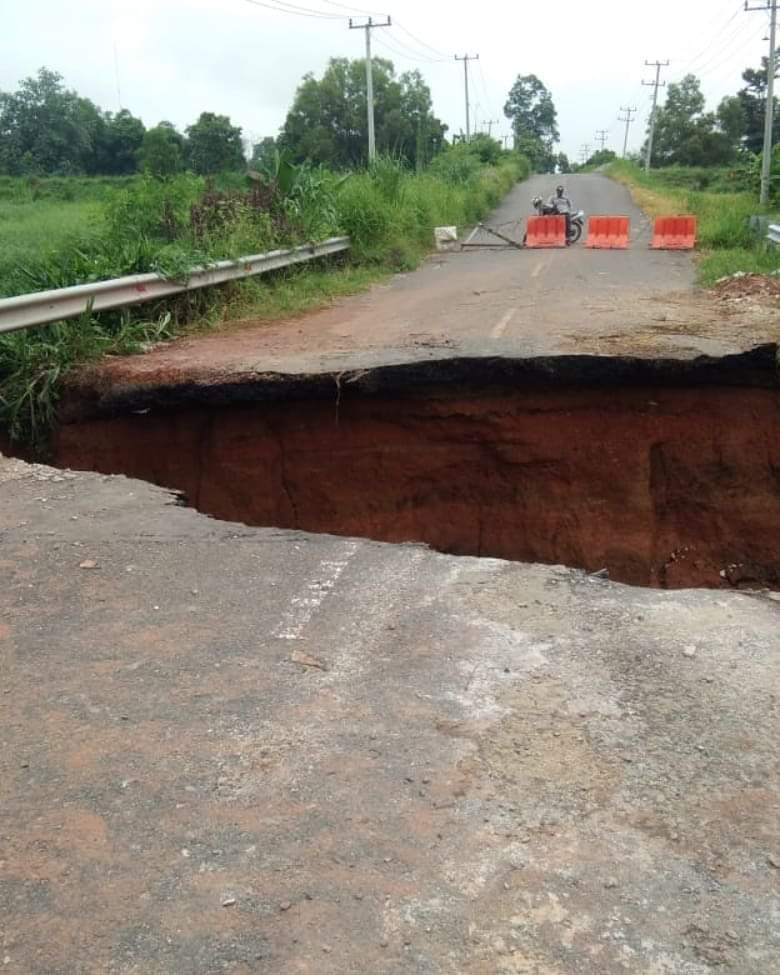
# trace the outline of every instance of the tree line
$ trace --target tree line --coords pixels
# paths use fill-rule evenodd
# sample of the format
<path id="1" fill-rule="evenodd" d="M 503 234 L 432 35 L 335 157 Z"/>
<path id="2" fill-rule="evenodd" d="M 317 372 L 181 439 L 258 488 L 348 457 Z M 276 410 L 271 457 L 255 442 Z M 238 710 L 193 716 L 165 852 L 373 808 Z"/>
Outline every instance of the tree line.
<path id="1" fill-rule="evenodd" d="M 147 130 L 143 121 L 124 109 L 116 113 L 103 111 L 90 100 L 65 87 L 62 75 L 43 67 L 36 76 L 23 80 L 15 92 L 0 92 L 0 173 L 8 175 L 127 175 L 145 169 L 163 177 L 187 169 L 204 174 L 241 168 L 245 165 L 241 128 L 233 125 L 227 116 L 205 112 L 182 134 L 167 120 Z"/>
<path id="2" fill-rule="evenodd" d="M 129 111 L 107 112 L 66 86 L 61 75 L 44 67 L 12 92 L 0 92 L 0 174 L 18 175 L 125 175 L 144 170 L 163 177 L 186 169 L 201 174 L 271 166 L 278 150 L 297 162 L 309 161 L 342 170 L 365 164 L 366 136 L 365 61 L 333 58 L 320 78 L 308 73 L 299 86 L 279 134 L 259 141 L 246 158 L 241 129 L 226 115 L 205 112 L 181 133 L 167 120 L 149 128 Z M 722 100 L 714 112 L 707 111 L 699 80 L 692 74 L 668 86 L 666 101 L 658 110 L 652 164 L 703 166 L 729 164 L 743 154 L 761 152 L 769 59 L 763 58 L 761 67 L 743 72 L 744 88 Z M 379 58 L 373 62 L 377 149 L 421 168 L 446 147 L 448 127 L 433 113 L 431 91 L 418 70 L 397 74 L 391 61 Z M 552 93 L 535 74 L 519 75 L 507 96 L 503 114 L 511 121 L 514 149 L 528 158 L 535 172 L 568 171 L 567 156 L 554 150 L 560 138 Z"/>
<path id="3" fill-rule="evenodd" d="M 763 57 L 760 69 L 748 68 L 741 74 L 744 85 L 736 94 L 724 97 L 713 112 L 707 110 L 699 79 L 693 74 L 688 74 L 678 82 L 669 84 L 665 103 L 657 111 L 652 163 L 656 166 L 680 165 L 705 167 L 731 164 L 745 153 L 758 154 L 762 152 L 769 69 L 768 58 Z M 775 99 L 775 136 L 778 131 L 777 99 Z"/>
<path id="4" fill-rule="evenodd" d="M 354 168 L 365 163 L 367 139 L 365 61 L 333 58 L 320 78 L 308 73 L 299 86 L 280 132 L 255 144 L 246 158 L 241 131 L 228 116 L 205 112 L 182 133 L 166 120 L 149 129 L 126 108 L 112 114 L 66 86 L 62 75 L 45 68 L 20 83 L 14 92 L 0 92 L 0 173 L 10 175 L 128 175 L 142 170 L 165 177 L 187 169 L 200 174 L 271 166 L 278 150 L 297 162 L 309 161 L 338 169 Z M 397 74 L 391 61 L 379 58 L 373 64 L 376 140 L 378 149 L 421 169 L 446 147 L 448 127 L 433 113 L 431 91 L 418 70 Z M 551 161 L 552 146 L 558 136 L 550 92 L 533 76 L 519 78 L 507 105 L 507 114 L 514 119 L 516 143 L 540 168 Z M 479 154 L 498 155 L 500 142 L 480 137 Z"/>

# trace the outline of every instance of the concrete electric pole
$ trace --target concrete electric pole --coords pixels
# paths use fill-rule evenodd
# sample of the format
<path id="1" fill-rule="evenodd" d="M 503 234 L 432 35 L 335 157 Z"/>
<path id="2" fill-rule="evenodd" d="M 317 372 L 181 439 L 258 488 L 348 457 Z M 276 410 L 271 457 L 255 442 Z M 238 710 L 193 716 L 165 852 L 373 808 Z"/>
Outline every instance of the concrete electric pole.
<path id="1" fill-rule="evenodd" d="M 750 12 L 762 10 L 770 12 L 769 50 L 767 76 L 767 89 L 761 179 L 760 202 L 764 205 L 768 203 L 770 192 L 774 121 L 774 84 L 777 65 L 776 50 L 777 6 L 777 0 L 768 0 L 760 6 L 750 7 L 746 0 L 745 5 L 745 10 Z"/>
<path id="2" fill-rule="evenodd" d="M 366 45 L 366 77 L 367 99 L 368 135 L 368 156 L 369 162 L 373 162 L 376 156 L 373 81 L 372 65 L 371 32 L 375 28 L 392 26 L 391 17 L 387 18 L 386 22 L 376 24 L 370 16 L 366 23 L 361 24 L 355 23 L 351 17 L 349 23 L 349 29 L 365 29 Z"/>
<path id="3" fill-rule="evenodd" d="M 631 114 L 635 115 L 637 111 L 637 107 L 622 107 L 621 105 L 620 111 L 626 113 L 625 116 L 621 115 L 618 116 L 618 121 L 625 122 L 626 126 L 622 158 L 625 158 L 627 154 L 627 150 L 630 126 L 634 120 Z"/>
<path id="4" fill-rule="evenodd" d="M 606 143 L 609 130 L 597 130 L 595 135 L 596 141 L 601 143 L 601 151 L 603 152 L 605 148 Z"/>
<path id="5" fill-rule="evenodd" d="M 466 127 L 466 140 L 470 141 L 471 134 L 470 127 L 469 81 L 468 66 L 471 60 L 479 60 L 479 54 L 471 55 L 466 54 L 462 57 L 455 55 L 455 61 L 463 61 L 464 65 L 465 91 Z"/>
<path id="6" fill-rule="evenodd" d="M 661 69 L 669 66 L 670 62 L 668 60 L 664 62 L 659 61 L 653 62 L 646 61 L 644 65 L 656 68 L 656 76 L 655 81 L 650 82 L 642 81 L 643 86 L 649 86 L 654 88 L 653 99 L 653 104 L 650 121 L 650 128 L 646 156 L 645 168 L 648 173 L 651 168 L 652 153 L 655 129 L 657 109 L 658 91 L 660 87 L 666 87 L 666 82 L 660 82 L 660 77 Z"/>

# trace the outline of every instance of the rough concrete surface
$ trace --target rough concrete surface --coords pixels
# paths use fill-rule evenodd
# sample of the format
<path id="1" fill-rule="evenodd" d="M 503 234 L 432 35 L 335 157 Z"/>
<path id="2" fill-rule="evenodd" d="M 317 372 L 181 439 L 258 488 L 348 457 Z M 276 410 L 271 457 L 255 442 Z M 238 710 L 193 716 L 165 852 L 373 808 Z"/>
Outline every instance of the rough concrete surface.
<path id="1" fill-rule="evenodd" d="M 769 595 L 635 590 L 567 569 L 436 555 L 423 548 L 247 528 L 216 522 L 179 506 L 166 491 L 123 478 L 61 472 L 0 460 L 0 663 L 2 667 L 0 781 L 0 967 L 24 975 L 200 975 L 204 973 L 499 975 L 709 975 L 769 975 L 780 970 L 780 818 L 778 814 L 778 603 Z"/>

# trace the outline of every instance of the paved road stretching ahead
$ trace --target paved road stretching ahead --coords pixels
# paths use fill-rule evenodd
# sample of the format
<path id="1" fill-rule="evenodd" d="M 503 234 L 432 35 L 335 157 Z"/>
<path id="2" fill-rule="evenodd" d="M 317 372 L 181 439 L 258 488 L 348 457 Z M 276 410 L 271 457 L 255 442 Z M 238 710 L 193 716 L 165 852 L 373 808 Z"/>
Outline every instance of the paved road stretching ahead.
<path id="1" fill-rule="evenodd" d="M 101 380 L 116 384 L 150 382 L 173 375 L 208 383 L 216 377 L 266 372 L 302 373 L 354 369 L 454 355 L 530 355 L 578 352 L 697 355 L 703 353 L 721 354 L 734 349 L 734 335 L 744 348 L 771 337 L 763 333 L 759 340 L 747 328 L 734 329 L 730 322 L 713 337 L 713 322 L 721 321 L 725 312 L 708 296 L 694 291 L 694 263 L 690 254 L 649 251 L 649 219 L 633 205 L 626 188 L 599 174 L 568 177 L 567 187 L 575 203 L 590 213 L 629 214 L 632 223 L 631 246 L 628 251 L 593 251 L 579 245 L 563 250 L 480 249 L 434 256 L 414 273 L 397 275 L 389 283 L 300 318 L 273 323 L 248 321 L 241 327 L 183 341 L 149 355 L 100 364 Z M 541 175 L 516 186 L 486 223 L 520 240 L 534 194 L 550 195 L 559 177 Z"/>

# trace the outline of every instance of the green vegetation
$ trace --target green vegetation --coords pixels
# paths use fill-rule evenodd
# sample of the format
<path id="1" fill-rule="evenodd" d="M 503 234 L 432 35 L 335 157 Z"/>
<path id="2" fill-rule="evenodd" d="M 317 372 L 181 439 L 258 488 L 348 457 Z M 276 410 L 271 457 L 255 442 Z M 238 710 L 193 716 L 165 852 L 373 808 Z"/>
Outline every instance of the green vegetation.
<path id="1" fill-rule="evenodd" d="M 182 297 L 159 306 L 83 317 L 78 321 L 0 336 L 0 428 L 40 449 L 54 420 L 62 379 L 73 366 L 108 354 L 126 354 L 174 336 L 180 329 L 208 327 L 228 319 L 296 314 L 336 296 L 356 291 L 396 269 L 412 269 L 430 249 L 434 225 L 467 225 L 483 217 L 529 169 L 527 161 L 513 153 L 502 153 L 497 142 L 481 139 L 444 150 L 424 172 L 416 172 L 398 160 L 382 157 L 369 169 L 343 175 L 310 165 L 297 166 L 276 151 L 264 171 L 249 178 L 227 174 L 216 182 L 185 173 L 163 180 L 147 176 L 97 188 L 98 200 L 56 201 L 43 186 L 43 200 L 29 202 L 29 183 L 0 183 L 0 193 L 22 202 L 0 204 L 0 210 L 41 208 L 40 233 L 14 249 L 11 257 L 0 255 L 0 293 L 17 294 L 154 270 L 172 277 L 183 277 L 192 265 L 346 233 L 354 240 L 349 262 L 326 272 L 310 266 Z M 57 222 L 70 212 L 73 232 L 46 243 L 47 223 Z M 87 196 L 86 181 L 61 181 L 58 188 L 66 196 Z"/>
<path id="2" fill-rule="evenodd" d="M 768 252 L 764 244 L 749 227 L 748 218 L 760 211 L 754 194 L 748 191 L 734 192 L 713 189 L 701 190 L 685 185 L 680 170 L 658 170 L 647 174 L 635 164 L 619 161 L 606 168 L 609 176 L 629 186 L 636 203 L 651 216 L 667 214 L 695 214 L 698 219 L 699 276 L 702 284 L 709 285 L 719 278 L 738 271 L 763 272 L 778 269 L 780 257 Z M 729 185 L 722 172 L 716 185 Z"/>
<path id="3" fill-rule="evenodd" d="M 101 203 L 87 201 L 63 203 L 49 201 L 18 203 L 11 203 L 0 200 L 0 294 L 10 295 L 17 293 L 12 282 L 22 282 L 27 268 L 34 266 L 43 252 L 68 247 L 70 241 L 88 234 L 90 229 L 100 218 L 103 209 Z M 31 289 L 22 286 L 22 291 Z"/>
<path id="4" fill-rule="evenodd" d="M 557 163 L 564 161 L 554 153 L 554 146 L 560 140 L 557 124 L 557 113 L 550 91 L 535 74 L 518 76 L 509 94 L 504 110 L 505 116 L 511 120 L 516 150 L 530 160 L 533 170 L 537 172 L 553 172 Z"/>
<path id="5" fill-rule="evenodd" d="M 296 161 L 311 160 L 335 168 L 361 166 L 366 162 L 367 135 L 365 131 L 367 110 L 364 61 L 333 58 L 320 80 L 307 74 L 298 89 L 278 139 L 278 147 L 290 151 Z M 403 159 L 413 166 L 422 167 L 443 148 L 446 128 L 432 113 L 431 93 L 419 71 L 408 71 L 396 77 L 392 62 L 379 58 L 373 60 L 374 104 L 377 152 Z M 262 158 L 268 151 L 268 139 L 255 146 L 254 158 Z"/>

